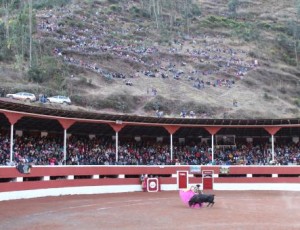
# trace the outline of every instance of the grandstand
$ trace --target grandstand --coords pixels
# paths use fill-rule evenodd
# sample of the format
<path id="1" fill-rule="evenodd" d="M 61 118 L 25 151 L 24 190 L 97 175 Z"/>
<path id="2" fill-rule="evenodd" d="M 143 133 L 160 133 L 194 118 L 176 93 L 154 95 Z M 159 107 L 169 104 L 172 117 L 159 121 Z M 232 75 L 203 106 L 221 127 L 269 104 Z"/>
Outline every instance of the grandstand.
<path id="1" fill-rule="evenodd" d="M 99 193 L 117 191 L 121 192 L 141 190 L 139 179 L 140 175 L 147 174 L 158 179 L 160 190 L 176 190 L 178 185 L 178 172 L 182 171 L 188 173 L 190 178 L 187 184 L 195 184 L 204 179 L 203 172 L 208 170 L 214 179 L 214 189 L 277 189 L 298 190 L 300 170 L 299 165 L 300 154 L 299 141 L 299 119 L 232 120 L 165 118 L 104 114 L 48 109 L 17 103 L 12 103 L 1 99 L 0 104 L 1 142 L 1 183 L 3 199 L 25 198 L 48 195 Z M 18 172 L 15 165 L 26 164 L 31 166 Z M 64 191 L 56 189 L 61 187 L 65 187 Z M 48 191 L 40 193 L 40 189 Z"/>
<path id="2" fill-rule="evenodd" d="M 119 143 L 128 144 L 134 143 L 138 144 L 150 142 L 153 144 L 162 142 L 168 146 L 165 150 L 169 157 L 168 162 L 164 161 L 163 164 L 173 164 L 175 156 L 179 157 L 174 151 L 174 145 L 177 151 L 178 146 L 188 146 L 192 144 L 200 146 L 194 151 L 205 151 L 209 160 L 200 162 L 196 160 L 195 164 L 214 164 L 215 148 L 220 149 L 229 149 L 237 146 L 236 140 L 240 149 L 242 144 L 254 146 L 263 144 L 270 145 L 266 148 L 269 153 L 264 157 L 269 157 L 270 153 L 272 158 L 267 161 L 254 162 L 257 164 L 268 164 L 275 161 L 275 139 L 277 145 L 292 145 L 297 147 L 299 143 L 299 138 L 298 134 L 299 126 L 299 119 L 280 120 L 276 119 L 254 120 L 182 119 L 176 118 L 161 118 L 121 115 L 115 115 L 91 113 L 83 113 L 72 111 L 46 109 L 10 102 L 0 101 L 1 122 L 3 125 L 3 130 L 6 130 L 10 137 L 10 161 L 13 161 L 13 139 L 14 135 L 21 136 L 26 133 L 30 136 L 32 132 L 38 137 L 52 136 L 61 137 L 63 152 L 63 164 L 67 164 L 67 139 L 72 135 L 84 135 L 92 139 L 96 137 L 106 137 L 109 141 L 109 145 L 115 147 L 111 154 L 116 155 L 111 159 L 110 164 L 114 164 L 119 161 Z M 292 162 L 288 161 L 288 163 L 298 163 L 298 151 L 293 154 Z M 191 164 L 191 162 L 184 162 L 184 164 Z M 241 159 L 244 163 L 246 159 Z"/>

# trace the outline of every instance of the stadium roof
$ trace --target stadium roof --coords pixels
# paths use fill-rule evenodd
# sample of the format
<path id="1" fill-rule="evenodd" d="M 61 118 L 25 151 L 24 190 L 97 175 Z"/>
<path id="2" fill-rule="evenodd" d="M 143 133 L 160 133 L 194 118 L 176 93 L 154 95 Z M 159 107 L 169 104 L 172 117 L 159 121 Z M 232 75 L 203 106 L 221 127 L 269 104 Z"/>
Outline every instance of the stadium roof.
<path id="1" fill-rule="evenodd" d="M 124 127 L 119 134 L 158 136 L 169 136 L 168 131 L 163 127 L 170 126 L 178 126 L 179 128 L 174 135 L 185 137 L 188 136 L 210 136 L 209 132 L 204 127 L 218 127 L 222 128 L 217 134 L 229 135 L 234 133 L 243 136 L 269 136 L 268 132 L 263 127 L 276 126 L 281 128 L 278 135 L 299 136 L 300 118 L 286 119 L 202 119 L 188 118 L 150 117 L 121 114 L 109 114 L 93 112 L 68 110 L 51 108 L 44 106 L 43 104 L 39 105 L 26 104 L 12 100 L 11 99 L 0 99 L 0 127 L 10 128 L 10 124 L 4 113 L 16 113 L 23 116 L 15 125 L 15 129 L 49 131 L 59 132 L 63 129 L 58 120 L 63 119 L 74 120 L 75 122 L 67 132 L 82 133 L 90 133 L 114 135 L 115 133 L 110 124 L 122 123 Z"/>

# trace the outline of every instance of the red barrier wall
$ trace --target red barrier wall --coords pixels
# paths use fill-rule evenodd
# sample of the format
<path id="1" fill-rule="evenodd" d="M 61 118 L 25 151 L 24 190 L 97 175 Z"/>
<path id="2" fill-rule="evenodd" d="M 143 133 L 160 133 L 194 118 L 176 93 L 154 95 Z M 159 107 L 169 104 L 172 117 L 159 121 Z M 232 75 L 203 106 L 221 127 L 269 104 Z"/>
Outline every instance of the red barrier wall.
<path id="1" fill-rule="evenodd" d="M 0 168 L 0 192 L 53 188 L 92 186 L 121 185 L 140 185 L 139 176 L 143 174 L 153 175 L 158 177 L 161 185 L 176 185 L 177 181 L 176 175 L 178 170 L 189 171 L 189 183 L 201 183 L 201 172 L 194 173 L 191 167 L 187 166 L 45 166 L 47 167 L 34 166 L 31 170 L 30 174 L 20 174 L 15 167 L 4 167 Z M 220 174 L 220 166 L 198 166 L 202 170 L 213 170 L 215 176 L 214 183 L 300 183 L 300 166 L 230 166 L 228 174 Z"/>

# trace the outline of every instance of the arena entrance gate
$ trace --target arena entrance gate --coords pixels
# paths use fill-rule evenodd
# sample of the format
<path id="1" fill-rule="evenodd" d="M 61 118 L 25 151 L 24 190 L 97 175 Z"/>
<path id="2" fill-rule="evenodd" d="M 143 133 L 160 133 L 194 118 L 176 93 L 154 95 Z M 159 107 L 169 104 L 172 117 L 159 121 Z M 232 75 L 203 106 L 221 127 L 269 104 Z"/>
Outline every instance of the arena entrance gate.
<path id="1" fill-rule="evenodd" d="M 212 190 L 213 188 L 213 170 L 203 170 L 202 173 L 202 178 L 203 190 Z"/>
<path id="2" fill-rule="evenodd" d="M 177 171 L 177 184 L 179 189 L 186 189 L 188 186 L 188 171 Z"/>

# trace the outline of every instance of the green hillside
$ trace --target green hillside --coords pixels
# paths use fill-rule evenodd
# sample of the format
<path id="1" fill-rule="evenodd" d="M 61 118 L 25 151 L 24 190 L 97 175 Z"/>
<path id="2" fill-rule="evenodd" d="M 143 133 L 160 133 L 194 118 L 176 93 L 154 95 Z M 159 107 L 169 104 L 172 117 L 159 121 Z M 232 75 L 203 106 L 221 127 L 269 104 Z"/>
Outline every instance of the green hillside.
<path id="1" fill-rule="evenodd" d="M 157 110 L 162 111 L 164 116 L 177 117 L 183 111 L 193 111 L 198 118 L 296 118 L 300 116 L 300 73 L 299 68 L 300 40 L 300 0 L 260 0 L 254 1 L 242 0 L 97 0 L 1 0 L 0 5 L 0 89 L 1 97 L 10 92 L 27 91 L 37 94 L 45 94 L 50 96 L 59 94 L 71 96 L 73 106 L 62 106 L 67 109 L 155 116 Z M 61 106 L 35 102 L 36 106 L 61 108 Z"/>

